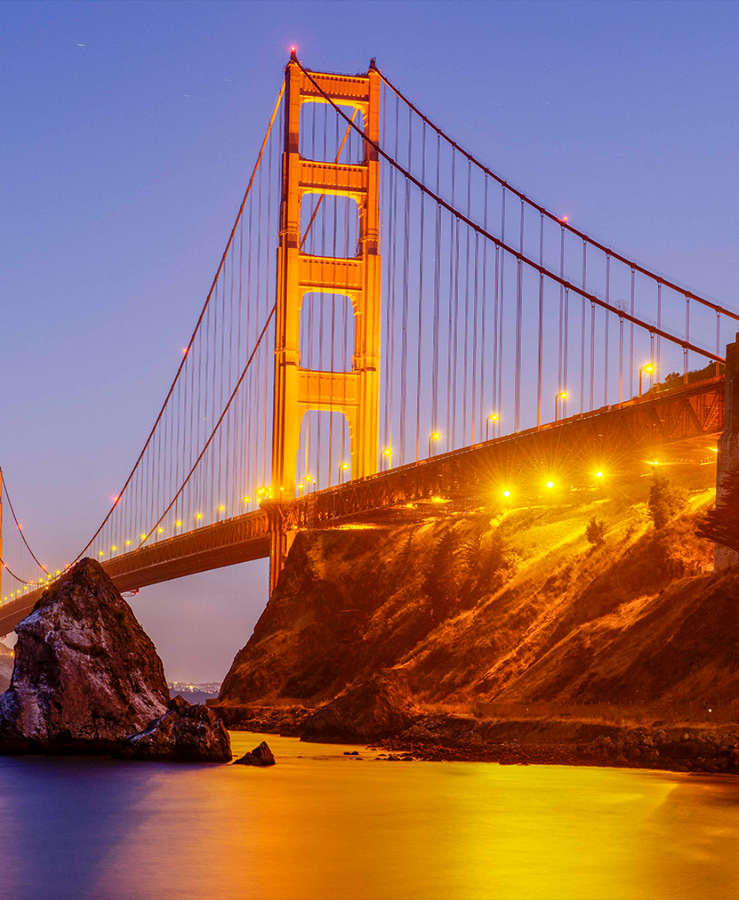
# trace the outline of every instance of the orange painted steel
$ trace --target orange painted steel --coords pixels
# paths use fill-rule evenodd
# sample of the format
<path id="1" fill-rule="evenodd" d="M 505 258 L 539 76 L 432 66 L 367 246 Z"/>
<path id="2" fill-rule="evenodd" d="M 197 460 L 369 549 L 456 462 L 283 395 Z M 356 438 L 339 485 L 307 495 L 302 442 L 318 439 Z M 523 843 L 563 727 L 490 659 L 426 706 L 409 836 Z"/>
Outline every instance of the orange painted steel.
<path id="1" fill-rule="evenodd" d="M 285 146 L 283 157 L 277 296 L 272 467 L 273 495 L 288 499 L 295 496 L 300 430 L 304 415 L 310 410 L 342 413 L 347 418 L 353 476 L 360 478 L 373 474 L 377 467 L 379 408 L 380 308 L 379 199 L 379 160 L 374 146 L 379 138 L 380 77 L 374 69 L 358 77 L 311 72 L 311 82 L 293 56 L 285 71 Z M 355 344 L 351 372 L 312 371 L 301 367 L 300 314 L 304 296 L 311 292 L 346 295 L 351 302 L 355 320 Z M 304 159 L 299 153 L 300 113 L 303 103 L 326 103 L 322 90 L 334 101 L 361 113 L 365 137 L 363 161 L 354 163 L 335 162 Z M 320 257 L 301 252 L 300 205 L 308 194 L 346 197 L 357 205 L 359 216 L 359 250 L 354 258 Z"/>
<path id="2" fill-rule="evenodd" d="M 468 502 L 488 495 L 494 474 L 510 470 L 523 473 L 548 459 L 563 473 L 584 472 L 595 445 L 605 458 L 637 459 L 658 448 L 720 434 L 723 428 L 725 378 L 720 377 L 635 399 L 522 432 L 501 437 L 359 479 L 292 500 L 263 502 L 262 509 L 154 543 L 106 561 L 102 564 L 120 590 L 132 590 L 190 574 L 257 559 L 271 557 L 270 589 L 274 587 L 295 534 L 302 529 L 330 526 L 440 495 Z M 29 613 L 42 592 L 39 588 L 0 607 L 0 635 L 8 633 Z"/>

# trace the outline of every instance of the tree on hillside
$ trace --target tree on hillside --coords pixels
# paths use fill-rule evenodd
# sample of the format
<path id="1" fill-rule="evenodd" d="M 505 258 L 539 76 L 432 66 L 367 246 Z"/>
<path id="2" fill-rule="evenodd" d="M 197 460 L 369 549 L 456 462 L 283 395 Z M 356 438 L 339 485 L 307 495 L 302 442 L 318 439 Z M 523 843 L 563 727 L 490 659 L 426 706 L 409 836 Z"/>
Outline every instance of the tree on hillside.
<path id="1" fill-rule="evenodd" d="M 739 467 L 735 467 L 726 477 L 722 486 L 721 496 L 715 507 L 704 515 L 697 523 L 696 532 L 699 536 L 739 552 Z"/>
<path id="2" fill-rule="evenodd" d="M 585 534 L 588 541 L 594 546 L 598 546 L 604 543 L 606 530 L 604 521 L 596 519 L 593 515 L 587 526 Z"/>
<path id="3" fill-rule="evenodd" d="M 661 529 L 684 508 L 687 501 L 687 493 L 683 488 L 673 483 L 664 475 L 660 474 L 655 471 L 653 477 L 653 481 L 650 491 L 648 505 L 650 515 L 656 529 Z"/>

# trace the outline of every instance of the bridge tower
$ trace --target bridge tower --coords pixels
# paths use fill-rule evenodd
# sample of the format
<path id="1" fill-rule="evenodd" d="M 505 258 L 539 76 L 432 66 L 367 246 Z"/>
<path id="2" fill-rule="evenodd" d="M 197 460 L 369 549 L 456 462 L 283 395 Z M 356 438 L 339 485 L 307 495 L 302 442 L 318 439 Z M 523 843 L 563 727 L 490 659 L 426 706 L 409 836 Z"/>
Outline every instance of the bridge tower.
<path id="1" fill-rule="evenodd" d="M 376 150 L 365 141 L 362 163 L 315 161 L 301 157 L 299 149 L 301 107 L 305 103 L 327 103 L 326 96 L 339 105 L 356 110 L 362 118 L 365 136 L 376 143 L 379 139 L 380 75 L 372 66 L 366 75 L 351 76 L 303 71 L 294 52 L 286 68 L 284 148 L 282 162 L 282 191 L 278 256 L 272 466 L 272 485 L 275 498 L 289 499 L 295 496 L 300 430 L 304 414 L 310 410 L 342 412 L 348 423 L 353 479 L 376 473 L 379 448 L 378 443 L 380 329 L 379 162 Z M 354 319 L 354 348 L 351 371 L 337 372 L 311 370 L 301 367 L 300 314 L 304 296 L 311 292 L 344 295 L 351 301 Z M 347 197 L 357 204 L 359 220 L 358 254 L 349 258 L 315 256 L 301 252 L 300 216 L 302 200 L 307 194 Z"/>

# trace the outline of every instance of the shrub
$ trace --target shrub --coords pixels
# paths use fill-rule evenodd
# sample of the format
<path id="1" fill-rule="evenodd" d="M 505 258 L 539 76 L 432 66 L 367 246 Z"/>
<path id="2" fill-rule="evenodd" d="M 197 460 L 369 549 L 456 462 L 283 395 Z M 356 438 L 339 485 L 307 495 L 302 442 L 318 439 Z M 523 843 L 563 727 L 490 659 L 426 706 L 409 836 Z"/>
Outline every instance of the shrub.
<path id="1" fill-rule="evenodd" d="M 604 521 L 592 517 L 587 526 L 585 534 L 588 541 L 594 546 L 600 545 L 604 542 L 606 529 Z"/>
<path id="2" fill-rule="evenodd" d="M 687 495 L 684 489 L 674 484 L 665 476 L 655 472 L 650 490 L 648 505 L 650 515 L 653 521 L 655 529 L 661 529 L 682 510 L 687 501 Z"/>

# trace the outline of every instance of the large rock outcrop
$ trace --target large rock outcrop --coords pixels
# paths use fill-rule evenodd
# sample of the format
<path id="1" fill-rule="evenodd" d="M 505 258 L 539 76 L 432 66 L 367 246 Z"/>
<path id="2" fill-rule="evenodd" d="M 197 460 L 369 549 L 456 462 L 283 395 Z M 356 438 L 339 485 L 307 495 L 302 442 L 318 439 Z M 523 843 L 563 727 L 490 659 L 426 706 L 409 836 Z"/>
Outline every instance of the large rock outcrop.
<path id="1" fill-rule="evenodd" d="M 402 673 L 391 672 L 377 674 L 366 681 L 361 680 L 342 691 L 334 700 L 317 708 L 304 722 L 301 734 L 307 740 L 340 741 L 370 741 L 397 734 L 407 728 L 412 722 L 412 706 Z"/>
<path id="2" fill-rule="evenodd" d="M 0 692 L 4 691 L 9 687 L 13 669 L 14 660 L 13 653 L 5 644 L 0 641 Z"/>
<path id="3" fill-rule="evenodd" d="M 116 749 L 125 738 L 165 712 L 169 697 L 162 664 L 153 644 L 101 566 L 91 559 L 83 559 L 44 591 L 31 614 L 16 627 L 15 666 L 9 689 L 0 698 L 0 752 L 104 752 Z"/>
<path id="4" fill-rule="evenodd" d="M 201 762 L 229 762 L 232 757 L 229 735 L 221 720 L 214 711 L 203 705 L 192 705 L 180 695 L 171 700 L 165 713 L 153 721 L 142 731 L 129 737 L 121 750 L 121 756 L 132 759 Z"/>

